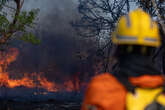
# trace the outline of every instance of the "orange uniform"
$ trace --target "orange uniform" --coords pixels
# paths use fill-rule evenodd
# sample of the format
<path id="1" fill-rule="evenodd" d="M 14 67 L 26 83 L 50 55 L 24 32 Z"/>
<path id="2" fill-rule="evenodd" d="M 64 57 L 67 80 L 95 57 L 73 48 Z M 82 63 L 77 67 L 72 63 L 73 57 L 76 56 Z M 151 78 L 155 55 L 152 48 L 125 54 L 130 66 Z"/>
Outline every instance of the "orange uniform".
<path id="1" fill-rule="evenodd" d="M 114 76 L 108 73 L 105 73 L 94 77 L 89 84 L 83 102 L 82 106 L 82 110 L 95 110 L 95 108 L 93 107 L 97 107 L 97 109 L 96 110 L 125 110 L 125 106 L 127 90 L 126 89 Z M 129 80 L 133 85 L 137 86 L 150 88 L 162 86 L 163 82 L 163 78 L 159 75 L 151 75 L 153 76 L 147 75 L 142 75 L 144 76 L 136 77 L 130 77 Z"/>

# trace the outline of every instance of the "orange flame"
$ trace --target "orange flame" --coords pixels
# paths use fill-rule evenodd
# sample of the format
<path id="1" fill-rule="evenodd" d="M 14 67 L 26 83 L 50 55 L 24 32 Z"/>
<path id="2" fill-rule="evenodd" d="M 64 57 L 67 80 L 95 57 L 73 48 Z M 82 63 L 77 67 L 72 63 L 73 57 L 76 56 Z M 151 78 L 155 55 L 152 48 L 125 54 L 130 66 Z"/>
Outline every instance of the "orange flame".
<path id="1" fill-rule="evenodd" d="M 45 78 L 43 77 L 42 79 L 39 75 L 38 80 L 40 84 L 39 88 L 40 86 L 40 88 L 44 88 L 49 91 L 54 92 L 58 92 L 58 85 L 55 85 L 57 84 L 49 81 Z"/>
<path id="2" fill-rule="evenodd" d="M 44 75 L 40 73 L 40 74 L 35 73 L 29 74 L 25 74 L 22 78 L 18 79 L 14 79 L 10 78 L 9 73 L 5 71 L 10 63 L 15 61 L 19 53 L 18 49 L 14 48 L 12 48 L 6 53 L 0 52 L 0 83 L 0 87 L 4 86 L 9 88 L 13 88 L 17 87 L 22 86 L 29 88 L 35 88 L 35 87 L 39 88 L 43 88 L 47 90 L 48 91 L 53 92 L 57 92 L 63 90 L 70 92 L 75 91 L 75 90 L 78 91 L 80 90 L 80 82 L 78 76 L 75 77 L 73 82 L 72 80 L 65 81 L 63 85 L 54 82 L 48 81 Z"/>
<path id="3" fill-rule="evenodd" d="M 70 80 L 65 82 L 64 83 L 64 84 L 66 91 L 70 92 L 74 90 L 74 85 L 72 81 Z"/>

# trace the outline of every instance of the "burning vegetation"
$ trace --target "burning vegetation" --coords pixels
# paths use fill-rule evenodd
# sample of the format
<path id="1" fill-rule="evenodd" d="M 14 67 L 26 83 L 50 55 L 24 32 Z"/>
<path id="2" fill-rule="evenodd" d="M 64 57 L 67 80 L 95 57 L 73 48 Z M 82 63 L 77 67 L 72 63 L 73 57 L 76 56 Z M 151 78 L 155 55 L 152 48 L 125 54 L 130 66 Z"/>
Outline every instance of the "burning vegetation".
<path id="1" fill-rule="evenodd" d="M 11 48 L 6 52 L 1 52 L 0 55 L 1 58 L 0 63 L 0 87 L 13 88 L 19 87 L 22 86 L 28 88 L 41 88 L 47 90 L 47 92 L 58 92 L 63 91 L 70 92 L 75 91 L 79 92 L 80 90 L 81 85 L 84 85 L 84 82 L 80 83 L 78 76 L 74 78 L 74 82 L 73 80 L 67 80 L 62 83 L 57 83 L 53 81 L 49 81 L 44 75 L 44 73 L 23 73 L 23 75 L 19 78 L 14 78 L 12 75 L 12 73 L 9 74 L 7 71 L 7 69 L 10 63 L 14 62 L 16 60 L 19 53 L 18 49 L 16 48 Z"/>

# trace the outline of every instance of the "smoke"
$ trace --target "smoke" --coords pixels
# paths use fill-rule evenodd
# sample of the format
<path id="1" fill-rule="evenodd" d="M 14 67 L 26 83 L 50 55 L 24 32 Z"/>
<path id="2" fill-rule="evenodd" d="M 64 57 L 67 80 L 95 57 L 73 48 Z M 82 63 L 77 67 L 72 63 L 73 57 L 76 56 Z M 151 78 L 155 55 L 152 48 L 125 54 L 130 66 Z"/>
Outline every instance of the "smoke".
<path id="1" fill-rule="evenodd" d="M 71 0 L 27 0 L 24 5 L 24 10 L 29 10 L 37 8 L 41 10 L 40 11 L 38 16 L 39 20 L 37 20 L 38 24 L 37 26 L 42 30 L 48 31 L 52 31 L 57 33 L 66 32 L 72 32 L 71 27 L 69 23 L 71 21 L 77 18 L 76 16 L 78 16 L 76 7 L 77 7 L 76 3 Z"/>
<path id="2" fill-rule="evenodd" d="M 19 73 L 21 74 L 27 72 L 25 73 L 40 72 L 44 72 L 45 76 L 50 80 L 60 80 L 58 81 L 65 80 L 63 75 L 70 77 L 74 76 L 77 72 L 82 71 L 84 72 L 89 70 L 85 70 L 87 69 L 91 70 L 88 65 L 84 64 L 83 63 L 84 67 L 83 68 L 74 56 L 76 55 L 74 55 L 77 50 L 78 46 L 81 42 L 77 43 L 77 37 L 76 33 L 70 24 L 71 21 L 76 20 L 79 16 L 76 8 L 77 6 L 75 1 L 69 0 L 25 0 L 25 3 L 23 9 L 26 10 L 30 10 L 35 8 L 39 8 L 40 10 L 38 17 L 36 21 L 37 24 L 35 29 L 34 30 L 35 34 L 41 39 L 41 44 L 37 46 L 36 46 L 18 41 L 17 41 L 15 46 L 19 48 L 20 51 L 16 61 L 11 64 L 8 70 L 12 72 L 13 73 Z"/>

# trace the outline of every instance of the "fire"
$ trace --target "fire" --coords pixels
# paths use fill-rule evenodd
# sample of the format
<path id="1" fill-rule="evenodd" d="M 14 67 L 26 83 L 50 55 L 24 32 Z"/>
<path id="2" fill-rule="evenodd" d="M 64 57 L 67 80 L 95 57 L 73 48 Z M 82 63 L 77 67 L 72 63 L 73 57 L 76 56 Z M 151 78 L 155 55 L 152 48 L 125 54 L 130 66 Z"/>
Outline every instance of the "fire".
<path id="1" fill-rule="evenodd" d="M 64 82 L 64 85 L 66 89 L 66 91 L 70 92 L 74 90 L 74 85 L 72 81 L 70 80 L 66 82 Z"/>
<path id="2" fill-rule="evenodd" d="M 75 76 L 73 80 L 68 80 L 61 84 L 55 82 L 49 81 L 46 77 L 45 78 L 43 73 L 24 73 L 24 75 L 23 77 L 18 79 L 12 78 L 10 76 L 8 72 L 6 71 L 8 66 L 10 63 L 15 61 L 16 60 L 19 53 L 18 49 L 14 48 L 10 48 L 6 53 L 2 52 L 0 52 L 0 87 L 14 88 L 16 87 L 23 86 L 29 88 L 42 88 L 48 91 L 49 92 L 54 92 L 65 91 L 69 92 L 76 91 L 80 91 L 80 82 L 78 76 L 79 75 Z"/>
<path id="3" fill-rule="evenodd" d="M 38 80 L 40 84 L 39 88 L 40 86 L 40 88 L 44 88 L 49 91 L 54 92 L 58 92 L 58 85 L 56 85 L 56 83 L 51 82 L 46 79 L 47 78 L 41 78 L 39 75 Z"/>
<path id="4" fill-rule="evenodd" d="M 29 77 L 24 77 L 21 79 L 16 80 L 14 79 L 10 79 L 8 74 L 6 73 L 0 73 L 0 86 L 5 86 L 11 88 L 13 88 L 19 86 L 25 86 L 29 88 L 33 88 L 35 86 L 33 82 L 34 81 L 28 78 Z"/>

